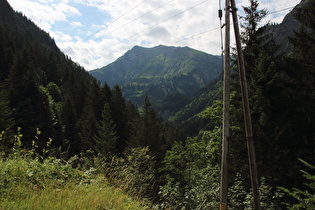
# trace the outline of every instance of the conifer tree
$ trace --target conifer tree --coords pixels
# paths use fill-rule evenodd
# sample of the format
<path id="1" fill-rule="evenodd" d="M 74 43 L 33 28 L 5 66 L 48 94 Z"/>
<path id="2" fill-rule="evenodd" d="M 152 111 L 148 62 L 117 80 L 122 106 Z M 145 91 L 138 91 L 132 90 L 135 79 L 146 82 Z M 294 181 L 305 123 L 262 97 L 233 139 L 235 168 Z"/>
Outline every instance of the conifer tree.
<path id="1" fill-rule="evenodd" d="M 86 94 L 84 100 L 84 106 L 82 115 L 78 122 L 78 129 L 80 145 L 80 150 L 85 151 L 90 149 L 93 150 L 95 146 L 94 142 L 92 137 L 97 133 L 97 123 L 100 119 L 101 114 L 102 110 L 101 105 L 99 94 L 100 92 L 100 88 L 97 84 L 93 82 L 94 83 L 91 82 L 89 86 Z"/>
<path id="2" fill-rule="evenodd" d="M 288 56 L 287 65 L 285 65 L 284 70 L 286 76 L 284 93 L 287 100 L 287 108 L 285 117 L 290 120 L 290 125 L 288 122 L 284 122 L 287 127 L 288 134 L 287 139 L 289 138 L 291 143 L 284 145 L 294 148 L 295 159 L 298 158 L 303 158 L 306 162 L 311 162 L 315 155 L 314 146 L 315 148 L 315 113 L 314 109 L 315 99 L 315 62 L 314 58 L 315 48 L 315 2 L 305 0 L 303 7 L 298 7 L 293 11 L 295 16 L 301 23 L 300 30 L 296 32 L 294 37 L 290 39 L 294 47 L 293 52 Z"/>
<path id="3" fill-rule="evenodd" d="M 150 150 L 155 157 L 159 156 L 161 157 L 162 150 L 164 146 L 165 142 L 163 142 L 163 131 L 162 122 L 156 113 L 151 104 L 148 97 L 146 97 L 140 114 L 140 118 L 135 122 L 133 130 L 133 135 L 128 143 L 130 147 L 134 148 L 139 147 L 144 147 L 148 146 Z"/>
<path id="4" fill-rule="evenodd" d="M 6 92 L 3 88 L 1 91 L 0 89 L 0 132 L 11 128 L 13 122 L 12 121 L 12 117 L 11 119 L 12 114 L 9 106 L 9 102 L 7 94 L 7 90 Z"/>
<path id="5" fill-rule="evenodd" d="M 127 145 L 130 135 L 130 130 L 128 120 L 127 109 L 125 99 L 123 98 L 121 90 L 117 84 L 112 91 L 110 105 L 112 115 L 114 123 L 115 123 L 116 127 L 117 136 L 118 138 L 116 142 L 116 149 L 118 153 L 122 153 Z"/>
<path id="6" fill-rule="evenodd" d="M 245 62 L 247 75 L 250 74 L 253 69 L 255 65 L 255 63 L 254 63 L 258 56 L 261 48 L 259 45 L 257 34 L 259 24 L 263 18 L 265 18 L 267 14 L 267 10 L 265 9 L 261 9 L 263 10 L 258 9 L 259 3 L 257 0 L 249 0 L 250 4 L 251 5 L 247 7 L 243 7 L 245 13 L 246 14 L 240 18 L 243 20 L 241 25 L 243 30 L 241 36 L 242 41 L 245 46 L 244 53 Z"/>
<path id="7" fill-rule="evenodd" d="M 9 102 L 8 98 L 7 93 L 4 89 L 0 90 L 0 137 L 1 135 L 0 148 L 1 152 L 6 152 L 11 147 L 12 143 L 13 136 L 11 131 L 13 123 L 11 110 L 9 106 Z M 1 83 L 0 86 L 1 88 Z"/>
<path id="8" fill-rule="evenodd" d="M 33 138 L 37 127 L 44 131 L 45 135 L 42 135 L 42 138 L 48 137 L 52 131 L 52 116 L 50 112 L 50 108 L 48 98 L 46 94 L 41 90 L 40 85 L 39 77 L 31 57 L 27 49 L 23 49 L 15 56 L 13 65 L 11 66 L 10 73 L 7 79 L 8 91 L 10 102 L 10 106 L 13 111 L 13 118 L 15 123 L 14 127 L 21 127 L 23 132 L 24 138 L 23 137 L 24 143 L 26 147 L 30 146 L 32 137 Z"/>
<path id="9" fill-rule="evenodd" d="M 250 4 L 251 5 L 247 7 L 243 6 L 244 12 L 245 12 L 245 16 L 240 17 L 245 21 L 242 24 L 242 28 L 244 29 L 242 33 L 242 39 L 247 48 L 256 44 L 257 44 L 257 39 L 256 35 L 258 28 L 258 26 L 262 19 L 266 17 L 267 13 L 268 14 L 266 9 L 258 10 L 259 2 L 256 0 L 249 0 Z"/>
<path id="10" fill-rule="evenodd" d="M 112 119 L 110 107 L 108 103 L 105 103 L 104 108 L 102 112 L 102 115 L 101 120 L 97 126 L 97 132 L 94 136 L 95 147 L 95 151 L 103 156 L 107 155 L 110 152 L 115 152 L 114 150 L 115 148 L 118 137 L 117 138 L 115 127 L 116 127 L 113 120 Z"/>
<path id="11" fill-rule="evenodd" d="M 64 130 L 64 136 L 65 140 L 64 145 L 65 146 L 64 150 L 68 152 L 70 157 L 72 156 L 80 153 L 80 142 L 78 142 L 76 136 L 77 136 L 76 131 L 77 133 L 77 115 L 73 102 L 73 98 L 71 94 L 70 93 L 66 93 L 62 102 L 61 115 L 62 122 Z"/>

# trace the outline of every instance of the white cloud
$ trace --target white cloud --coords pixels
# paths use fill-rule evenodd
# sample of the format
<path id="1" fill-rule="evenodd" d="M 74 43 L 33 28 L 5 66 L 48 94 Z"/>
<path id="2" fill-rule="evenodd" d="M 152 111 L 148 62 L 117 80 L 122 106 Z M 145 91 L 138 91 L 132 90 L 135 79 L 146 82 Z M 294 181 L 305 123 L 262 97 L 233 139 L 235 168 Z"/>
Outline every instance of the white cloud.
<path id="1" fill-rule="evenodd" d="M 55 31 L 57 32 L 52 32 L 51 35 L 55 40 L 57 42 L 69 42 L 73 40 L 73 38 L 71 36 L 60 31 Z"/>
<path id="2" fill-rule="evenodd" d="M 14 9 L 21 11 L 41 27 L 46 30 L 55 37 L 58 46 L 75 61 L 89 70 L 101 67 L 113 61 L 135 45 L 141 45 L 147 47 L 152 47 L 160 44 L 176 46 L 187 46 L 213 54 L 220 54 L 221 50 L 219 44 L 220 37 L 219 28 L 219 20 L 217 16 L 218 6 L 218 1 L 208 0 L 146 0 L 119 0 L 44 0 L 8 0 Z M 277 11 L 298 4 L 301 0 L 261 0 L 260 8 L 265 8 L 271 12 Z M 97 22 L 87 23 L 75 18 L 79 17 L 87 19 L 87 17 L 81 17 L 84 13 L 84 7 L 88 7 L 90 12 L 93 8 L 98 11 Z M 274 13 L 268 16 L 265 21 L 278 22 L 282 20 L 284 14 L 290 12 L 287 10 L 280 13 Z M 238 14 L 242 13 L 242 5 L 249 6 L 249 0 L 237 0 L 238 10 Z M 60 22 L 73 27 L 60 26 Z M 80 6 L 80 10 L 74 7 L 74 3 Z M 93 17 L 93 13 L 88 15 Z"/>
<path id="3" fill-rule="evenodd" d="M 77 8 L 71 6 L 64 3 L 57 3 L 52 5 L 54 9 L 54 13 L 59 15 L 63 16 L 62 18 L 65 18 L 69 16 L 81 15 Z M 62 19 L 64 20 L 66 19 Z"/>
<path id="4" fill-rule="evenodd" d="M 75 27 L 79 27 L 84 25 L 80 22 L 76 21 L 72 21 L 71 23 L 70 21 L 70 25 L 74 26 Z"/>
<path id="5" fill-rule="evenodd" d="M 56 3 L 55 4 L 56 0 L 43 1 L 41 0 L 35 1 L 37 0 L 7 0 L 13 8 L 18 11 L 22 11 L 25 15 L 32 19 L 38 26 L 47 31 L 51 31 L 52 25 L 59 21 L 67 21 L 67 18 L 71 16 L 80 15 L 80 12 L 75 8 L 68 5 L 64 3 Z"/>
<path id="6" fill-rule="evenodd" d="M 170 37 L 170 34 L 166 28 L 162 26 L 156 26 L 151 28 L 147 31 L 146 35 L 153 37 Z"/>

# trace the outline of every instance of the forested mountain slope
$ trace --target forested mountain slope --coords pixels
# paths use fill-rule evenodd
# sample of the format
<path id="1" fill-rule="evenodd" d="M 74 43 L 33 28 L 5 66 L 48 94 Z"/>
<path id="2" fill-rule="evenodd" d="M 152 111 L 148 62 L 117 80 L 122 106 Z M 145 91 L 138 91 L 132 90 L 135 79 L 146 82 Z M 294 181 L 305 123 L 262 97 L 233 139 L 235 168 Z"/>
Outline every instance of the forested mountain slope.
<path id="1" fill-rule="evenodd" d="M 315 122 L 315 65 L 314 61 L 315 47 L 315 1 L 304 0 L 291 11 L 281 24 L 258 28 L 257 24 L 267 14 L 258 8 L 259 2 L 252 0 L 249 7 L 244 7 L 247 11 L 242 23 L 244 32 L 242 36 L 243 40 L 249 98 L 256 151 L 257 166 L 260 188 L 262 209 L 285 209 L 294 203 L 294 209 L 313 209 L 315 205 L 314 194 Z M 167 183 L 163 187 L 162 194 L 167 202 L 175 204 L 178 200 L 182 200 L 181 205 L 188 208 L 208 205 L 209 210 L 217 205 L 212 201 L 218 199 L 215 191 L 220 187 L 216 181 L 206 181 L 219 179 L 219 170 L 222 112 L 222 105 L 219 94 L 221 84 L 218 82 L 208 89 L 204 90 L 204 94 L 198 95 L 192 103 L 170 118 L 174 122 L 181 123 L 185 128 L 200 129 L 198 136 L 189 139 L 184 143 L 178 143 L 166 154 L 164 171 L 168 174 Z M 228 156 L 229 170 L 229 209 L 247 209 L 253 206 L 245 204 L 250 200 L 246 192 L 251 192 L 245 133 L 243 119 L 242 101 L 240 90 L 236 57 L 232 61 L 230 121 L 229 152 Z M 278 187 L 284 187 L 290 189 L 284 191 L 291 196 L 284 195 Z M 215 103 L 209 104 L 206 98 Z M 194 199 L 185 200 L 189 197 Z"/>
<path id="2" fill-rule="evenodd" d="M 184 127 L 188 134 L 195 134 L 201 129 L 206 129 L 209 122 L 209 120 L 203 119 L 196 117 L 208 107 L 212 105 L 214 100 L 222 99 L 222 91 L 220 91 L 221 88 L 223 76 L 222 76 L 210 83 L 204 88 L 199 91 L 201 92 L 190 99 L 184 107 L 169 118 L 170 121 L 176 124 L 180 124 Z M 276 58 L 280 55 L 292 53 L 293 48 L 293 44 L 290 40 L 295 34 L 299 29 L 300 25 L 300 21 L 298 21 L 295 14 L 297 13 L 295 9 L 288 13 L 280 24 L 269 23 L 262 27 L 257 29 L 257 38 L 259 41 L 259 46 L 269 50 L 272 54 L 271 55 Z M 302 8 L 307 7 L 309 1 L 303 1 L 297 6 Z"/>
<path id="3" fill-rule="evenodd" d="M 33 42 L 36 40 L 41 43 L 41 45 L 48 49 L 56 52 L 60 52 L 59 48 L 56 45 L 54 41 L 48 34 L 48 33 L 42 30 L 37 26 L 33 23 L 26 17 L 22 14 L 17 12 L 12 12 L 12 8 L 6 0 L 0 2 L 0 17 L 1 25 L 5 25 L 9 27 L 11 31 L 21 34 L 26 39 L 31 42 Z"/>
<path id="4" fill-rule="evenodd" d="M 39 143 L 39 152 L 45 147 L 45 143 L 50 137 L 52 141 L 53 151 L 58 156 L 62 154 L 69 157 L 88 150 L 99 154 L 116 153 L 121 154 L 128 145 L 136 145 L 149 146 L 147 141 L 142 143 L 143 136 L 139 129 L 143 119 L 149 116 L 140 114 L 135 106 L 125 101 L 118 86 L 111 88 L 107 85 L 103 86 L 84 69 L 72 61 L 59 50 L 51 37 L 23 15 L 14 11 L 6 1 L 0 1 L 0 53 L 1 57 L 0 64 L 0 128 L 5 134 L 1 142 L 1 147 L 4 151 L 12 146 L 11 137 L 18 131 L 23 134 L 22 143 L 25 148 L 30 148 L 35 137 Z M 145 107 L 148 115 L 153 116 L 152 123 L 157 123 L 154 131 L 160 133 L 151 141 L 160 140 L 160 144 L 155 142 L 155 146 L 164 146 L 172 136 L 166 137 L 161 134 L 167 133 L 161 120 L 151 109 L 151 105 L 148 100 Z M 131 139 L 136 137 L 140 142 L 136 143 Z M 150 132 L 145 129 L 141 132 Z"/>
<path id="5" fill-rule="evenodd" d="M 43 178 L 52 177 L 54 181 L 62 179 L 69 180 L 66 173 L 57 173 L 75 167 L 87 169 L 87 175 L 97 170 L 100 177 L 105 176 L 114 184 L 125 184 L 132 189 L 131 192 L 139 194 L 159 204 L 162 209 L 214 209 L 218 207 L 219 191 L 222 108 L 220 79 L 213 80 L 188 106 L 169 119 L 185 128 L 192 128 L 193 135 L 187 138 L 172 124 L 163 122 L 146 96 L 141 109 L 126 101 L 119 86 L 102 85 L 80 66 L 56 49 L 48 34 L 35 27 L 33 23 L 23 16 L 13 11 L 6 1 L 0 0 L 1 18 L 16 17 L 0 21 L 0 156 L 3 162 L 19 157 L 40 169 L 42 163 L 48 163 L 48 169 L 56 171 Z M 315 59 L 315 1 L 305 0 L 293 10 L 294 17 L 300 22 L 300 28 L 287 39 L 292 47 L 288 53 L 279 53 L 277 44 L 272 39 L 268 41 L 261 34 L 268 34 L 267 26 L 259 29 L 256 23 L 262 19 L 265 13 L 258 9 L 258 1 L 252 0 L 245 14 L 250 21 L 245 22 L 243 41 L 249 98 L 251 111 L 260 188 L 262 209 L 283 209 L 294 204 L 297 209 L 314 209 L 314 177 L 315 137 Z M 250 209 L 252 205 L 249 171 L 237 66 L 237 59 L 235 55 L 232 60 L 229 152 L 228 156 L 229 168 L 229 201 L 228 205 L 230 209 Z M 37 186 L 45 186 L 38 177 L 40 173 L 31 170 L 30 166 L 23 175 L 26 185 L 32 181 Z M 10 197 L 7 179 L 2 179 L 0 192 Z M 8 162 L 6 169 L 16 174 L 17 170 Z M 143 80 L 154 79 L 154 70 Z M 25 26 L 14 26 L 21 21 Z M 86 177 L 85 172 L 77 175 Z M 84 182 L 82 186 L 92 186 Z M 11 187 L 15 185 L 14 176 Z M 83 180 L 76 179 L 81 185 Z M 56 183 L 57 188 L 63 182 Z M 54 169 L 60 166 L 60 170 Z"/>
<path id="6" fill-rule="evenodd" d="M 177 140 L 186 140 L 184 136 L 171 124 L 164 123 L 154 110 L 148 98 L 144 100 L 141 110 L 125 100 L 119 87 L 115 86 L 111 88 L 107 85 L 102 85 L 84 69 L 66 56 L 57 48 L 51 37 L 24 16 L 14 11 L 5 0 L 1 0 L 0 5 L 0 102 L 0 157 L 3 162 L 19 158 L 43 168 L 41 164 L 47 163 L 52 167 L 49 160 L 57 164 L 53 167 L 57 177 L 66 177 L 66 181 L 62 185 L 56 184 L 52 188 L 60 187 L 64 191 L 64 186 L 73 182 L 61 172 L 67 166 L 84 169 L 90 176 L 98 168 L 98 176 L 104 179 L 107 175 L 112 182 L 120 183 L 118 188 L 125 188 L 137 195 L 143 195 L 148 198 L 156 197 L 159 186 L 160 173 L 159 169 L 166 153 Z M 0 199 L 7 199 L 8 203 L 15 202 L 17 198 L 6 192 L 12 188 L 21 187 L 13 181 L 9 184 L 1 184 Z M 41 183 L 32 183 L 41 191 L 43 182 L 36 171 L 35 167 L 28 167 L 28 176 L 36 177 Z M 21 171 L 17 172 L 13 169 L 15 176 L 12 180 L 20 179 L 30 181 Z M 78 180 L 80 186 L 92 186 L 82 180 Z M 11 168 L 17 166 L 15 161 Z M 26 186 L 27 189 L 32 191 L 31 187 Z"/>
<path id="7" fill-rule="evenodd" d="M 179 110 L 186 102 L 188 98 L 198 93 L 200 89 L 206 86 L 219 75 L 222 69 L 222 60 L 220 56 L 215 56 L 185 47 L 169 47 L 160 45 L 152 48 L 147 48 L 136 46 L 127 52 L 121 57 L 114 62 L 102 68 L 90 71 L 91 74 L 103 83 L 105 82 L 111 86 L 116 84 L 120 85 L 124 96 L 129 99 L 134 103 L 139 106 L 147 95 L 154 106 L 163 116 L 167 116 Z"/>

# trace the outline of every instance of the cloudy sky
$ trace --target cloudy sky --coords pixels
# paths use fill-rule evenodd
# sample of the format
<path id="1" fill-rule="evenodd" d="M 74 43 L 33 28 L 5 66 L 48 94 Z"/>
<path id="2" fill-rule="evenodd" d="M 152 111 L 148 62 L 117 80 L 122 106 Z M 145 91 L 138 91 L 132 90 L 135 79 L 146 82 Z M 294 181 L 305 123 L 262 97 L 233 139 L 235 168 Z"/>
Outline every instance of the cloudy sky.
<path id="1" fill-rule="evenodd" d="M 136 45 L 147 47 L 151 47 L 159 45 L 178 46 L 186 46 L 212 54 L 220 54 L 220 39 L 219 20 L 217 13 L 220 3 L 224 5 L 225 0 L 7 0 L 14 9 L 23 13 L 40 27 L 49 33 L 55 40 L 57 44 L 62 51 L 88 70 L 102 67 L 112 62 Z M 282 21 L 284 15 L 288 13 L 301 0 L 260 0 L 260 8 L 266 8 L 270 13 L 265 20 L 278 23 Z M 241 6 L 248 6 L 248 0 L 235 0 L 240 14 L 242 11 Z"/>

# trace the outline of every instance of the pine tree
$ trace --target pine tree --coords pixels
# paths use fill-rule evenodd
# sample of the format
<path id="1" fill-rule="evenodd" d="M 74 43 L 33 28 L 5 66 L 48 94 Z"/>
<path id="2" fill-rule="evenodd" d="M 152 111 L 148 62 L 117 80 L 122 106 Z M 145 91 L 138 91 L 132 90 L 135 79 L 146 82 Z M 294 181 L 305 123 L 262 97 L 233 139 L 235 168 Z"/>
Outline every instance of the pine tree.
<path id="1" fill-rule="evenodd" d="M 12 114 L 11 110 L 9 106 L 9 102 L 8 98 L 7 93 L 4 89 L 0 90 L 0 138 L 0 148 L 1 152 L 5 152 L 9 150 L 12 144 L 13 135 L 12 134 L 12 124 L 13 126 Z"/>
<path id="2" fill-rule="evenodd" d="M 87 91 L 86 95 L 84 99 L 84 106 L 83 111 L 81 117 L 78 122 L 79 137 L 80 143 L 80 150 L 85 151 L 94 149 L 95 145 L 92 138 L 95 133 L 97 133 L 97 123 L 100 119 L 102 110 L 101 105 L 100 96 L 99 98 L 100 92 L 100 88 L 97 84 L 93 82 L 94 83 L 91 82 Z"/>
<path id="3" fill-rule="evenodd" d="M 245 21 L 242 23 L 242 27 L 244 30 L 242 33 L 242 39 L 244 44 L 246 44 L 246 48 L 253 46 L 257 44 L 257 38 L 256 34 L 258 29 L 258 26 L 262 19 L 265 18 L 268 13 L 266 9 L 258 10 L 259 2 L 256 0 L 250 0 L 250 6 L 247 7 L 243 6 L 244 12 L 245 12 L 245 16 L 240 17 Z"/>
<path id="4" fill-rule="evenodd" d="M 128 121 L 128 117 L 126 103 L 124 98 L 123 98 L 121 90 L 117 84 L 112 91 L 110 105 L 111 111 L 114 123 L 115 123 L 116 127 L 117 136 L 118 138 L 116 142 L 116 149 L 118 153 L 122 153 L 126 147 L 130 136 L 130 130 Z"/>
<path id="5" fill-rule="evenodd" d="M 265 9 L 261 9 L 263 10 L 258 9 L 259 3 L 257 0 L 250 0 L 250 6 L 246 7 L 243 7 L 245 13 L 246 14 L 240 18 L 244 20 L 241 25 L 243 30 L 241 36 L 242 41 L 245 46 L 244 53 L 244 55 L 246 70 L 247 75 L 251 74 L 252 71 L 255 66 L 255 61 L 259 55 L 259 54 L 261 47 L 259 44 L 257 33 L 259 24 L 263 18 L 265 18 L 267 14 L 267 10 Z"/>
<path id="6" fill-rule="evenodd" d="M 8 92 L 3 89 L 1 90 L 0 91 L 0 131 L 3 131 L 11 128 L 13 122 L 12 121 L 12 117 L 11 119 L 12 114 L 9 105 L 9 101 L 7 93 Z"/>
<path id="7" fill-rule="evenodd" d="M 28 50 L 23 49 L 15 56 L 13 64 L 10 69 L 10 73 L 7 79 L 8 93 L 9 94 L 10 106 L 12 110 L 15 127 L 21 127 L 24 136 L 23 140 L 24 145 L 28 148 L 31 144 L 31 139 L 33 138 L 37 128 L 41 129 L 43 132 L 42 138 L 49 137 L 52 131 L 52 115 L 50 111 L 50 107 L 48 97 L 45 92 L 44 93 L 40 87 L 40 83 L 38 74 Z"/>
<path id="8" fill-rule="evenodd" d="M 259 66 L 259 59 L 263 60 L 266 54 L 265 49 L 260 44 L 258 35 L 259 25 L 263 18 L 267 15 L 267 11 L 264 9 L 260 10 L 258 0 L 249 0 L 250 5 L 246 7 L 243 7 L 245 14 L 242 18 L 241 16 L 242 21 L 241 25 L 243 30 L 241 36 L 244 47 L 244 60 L 245 64 L 248 93 L 250 100 L 250 111 L 257 110 L 257 118 L 263 118 L 267 115 L 261 115 L 261 108 L 253 106 L 264 103 L 264 86 L 262 76 L 264 76 L 265 66 Z M 231 128 L 229 148 L 231 161 L 238 159 L 237 164 L 231 165 L 230 169 L 231 177 L 236 177 L 237 173 L 247 177 L 249 171 L 247 157 L 247 151 L 243 114 L 242 100 L 240 90 L 240 82 L 238 77 L 237 58 L 232 60 L 232 65 L 231 104 Z M 253 129 L 256 122 L 256 116 L 252 116 Z M 254 130 L 255 138 L 255 143 L 256 145 L 257 131 Z M 260 81 L 258 84 L 256 80 Z"/>
<path id="9" fill-rule="evenodd" d="M 95 151 L 103 156 L 107 155 L 110 152 L 115 152 L 114 150 L 115 148 L 118 137 L 117 138 L 115 127 L 116 127 L 113 120 L 112 119 L 110 107 L 108 103 L 105 103 L 104 108 L 102 112 L 102 115 L 101 120 L 97 126 L 97 133 L 95 134 L 93 139 L 95 143 Z"/>
<path id="10" fill-rule="evenodd" d="M 314 59 L 315 47 L 315 1 L 305 1 L 303 7 L 298 7 L 294 10 L 294 14 L 301 24 L 300 30 L 296 32 L 294 37 L 290 39 L 294 47 L 293 52 L 288 56 L 287 63 L 284 70 L 286 76 L 285 81 L 285 87 L 284 94 L 287 100 L 287 108 L 285 117 L 290 120 L 290 124 L 286 123 L 288 134 L 287 138 L 291 139 L 291 144 L 289 144 L 294 150 L 295 158 L 301 158 L 308 162 L 309 162 L 314 158 L 315 154 L 314 150 L 315 144 L 314 140 L 315 138 L 315 110 L 314 106 L 315 102 L 315 63 Z"/>
<path id="11" fill-rule="evenodd" d="M 153 108 L 150 102 L 148 97 L 146 97 L 140 114 L 140 118 L 135 122 L 133 130 L 133 134 L 129 142 L 128 141 L 128 146 L 133 148 L 140 147 L 144 147 L 148 146 L 153 155 L 157 159 L 161 160 L 164 154 L 163 149 L 165 146 L 165 140 L 163 137 L 163 126 L 161 118 L 159 118 L 157 114 Z"/>
<path id="12" fill-rule="evenodd" d="M 73 102 L 73 98 L 71 94 L 70 93 L 66 93 L 62 102 L 61 115 L 62 122 L 64 131 L 64 136 L 65 140 L 64 144 L 65 148 L 63 148 L 64 150 L 68 152 L 69 157 L 73 156 L 80 153 L 80 141 L 79 143 L 76 137 L 77 137 L 77 115 Z"/>

